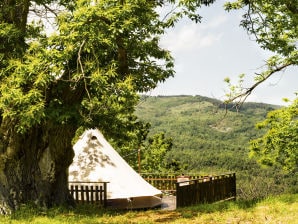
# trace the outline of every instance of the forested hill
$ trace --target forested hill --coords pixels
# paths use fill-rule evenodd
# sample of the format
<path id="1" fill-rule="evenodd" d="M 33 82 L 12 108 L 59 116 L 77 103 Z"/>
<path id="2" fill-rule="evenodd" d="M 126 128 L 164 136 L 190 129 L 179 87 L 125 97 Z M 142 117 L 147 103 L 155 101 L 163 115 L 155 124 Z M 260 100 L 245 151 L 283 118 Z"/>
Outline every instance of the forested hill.
<path id="1" fill-rule="evenodd" d="M 256 123 L 263 121 L 269 111 L 277 108 L 279 106 L 259 103 L 245 103 L 237 110 L 231 105 L 225 106 L 222 102 L 218 100 L 200 96 L 143 96 L 137 108 L 136 113 L 141 120 L 151 124 L 150 136 L 157 133 L 164 132 L 167 138 L 173 138 L 173 148 L 164 159 L 164 163 L 169 165 L 164 172 L 171 172 L 209 174 L 217 174 L 231 171 L 236 172 L 237 180 L 237 184 L 238 198 L 258 198 L 273 194 L 284 192 L 297 192 L 296 178 L 298 177 L 284 174 L 280 168 L 274 167 L 265 169 L 258 165 L 254 159 L 249 159 L 249 140 L 263 134 L 254 127 Z"/>
<path id="2" fill-rule="evenodd" d="M 168 156 L 167 160 L 179 161 L 183 168 L 190 171 L 216 171 L 237 170 L 241 166 L 247 165 L 248 150 L 247 148 L 249 140 L 255 137 L 261 133 L 255 129 L 255 124 L 264 119 L 268 111 L 273 110 L 279 106 L 257 103 L 244 103 L 238 110 L 231 105 L 226 106 L 220 101 L 215 99 L 199 96 L 183 96 L 159 96 L 155 97 L 147 96 L 143 96 L 137 108 L 136 113 L 142 121 L 150 122 L 151 126 L 150 134 L 152 135 L 156 133 L 163 132 L 169 137 L 173 138 L 173 150 Z"/>

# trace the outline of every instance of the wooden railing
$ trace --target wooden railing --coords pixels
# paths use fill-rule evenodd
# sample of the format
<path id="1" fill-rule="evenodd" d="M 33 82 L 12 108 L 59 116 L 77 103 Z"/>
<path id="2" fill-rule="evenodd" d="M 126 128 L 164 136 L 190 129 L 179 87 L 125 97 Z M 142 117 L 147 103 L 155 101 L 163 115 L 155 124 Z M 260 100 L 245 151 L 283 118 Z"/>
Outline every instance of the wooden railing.
<path id="1" fill-rule="evenodd" d="M 177 178 L 179 175 L 175 174 L 155 174 L 145 173 L 141 173 L 141 176 L 149 183 L 158 189 L 162 191 L 162 192 L 175 194 L 176 190 L 176 186 Z M 200 175 L 190 174 L 191 175 L 186 175 L 191 179 L 196 179 L 204 177 Z"/>
<path id="2" fill-rule="evenodd" d="M 89 203 L 101 205 L 101 206 L 106 207 L 107 205 L 107 183 L 109 182 L 69 182 L 69 189 L 70 193 L 74 199 L 77 203 Z"/>
<path id="3" fill-rule="evenodd" d="M 210 203 L 223 200 L 236 199 L 236 176 L 235 172 L 230 174 L 225 174 L 221 175 L 202 178 L 181 182 L 176 182 L 176 206 L 179 207 L 191 206 L 192 205 L 204 203 Z"/>

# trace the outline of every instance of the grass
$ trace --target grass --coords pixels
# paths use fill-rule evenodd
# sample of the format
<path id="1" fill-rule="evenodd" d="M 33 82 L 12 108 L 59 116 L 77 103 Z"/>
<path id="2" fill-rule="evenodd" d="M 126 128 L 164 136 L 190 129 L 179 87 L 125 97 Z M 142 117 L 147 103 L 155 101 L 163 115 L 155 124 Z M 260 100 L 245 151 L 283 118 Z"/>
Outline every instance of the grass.
<path id="1" fill-rule="evenodd" d="M 54 208 L 45 211 L 28 206 L 22 208 L 10 216 L 0 216 L 0 224 L 43 224 L 47 223 L 54 224 L 72 224 L 76 223 L 81 224 L 109 223 L 122 224 L 144 223 L 148 224 L 153 223 L 171 223 L 175 224 L 186 223 L 225 223 L 229 224 L 240 223 L 265 224 L 263 223 L 274 224 L 298 224 L 298 194 L 284 195 L 273 197 L 258 201 L 247 201 L 221 202 L 178 209 L 173 211 L 160 210 L 134 211 L 122 211 L 106 210 L 88 206 L 79 206 L 75 209 L 71 210 L 64 208 Z"/>

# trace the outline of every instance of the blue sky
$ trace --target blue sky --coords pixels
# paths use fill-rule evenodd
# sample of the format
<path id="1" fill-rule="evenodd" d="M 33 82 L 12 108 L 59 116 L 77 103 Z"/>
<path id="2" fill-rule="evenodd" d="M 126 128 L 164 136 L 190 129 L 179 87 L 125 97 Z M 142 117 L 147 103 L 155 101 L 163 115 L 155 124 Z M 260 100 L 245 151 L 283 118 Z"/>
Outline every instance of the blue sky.
<path id="1" fill-rule="evenodd" d="M 236 12 L 228 12 L 224 11 L 223 6 L 224 1 L 218 1 L 209 7 L 204 7 L 198 12 L 203 16 L 202 23 L 196 24 L 186 19 L 181 21 L 174 29 L 168 30 L 167 34 L 161 39 L 161 45 L 171 51 L 175 59 L 175 67 L 176 73 L 174 78 L 170 78 L 163 83 L 159 84 L 157 88 L 146 94 L 153 95 L 199 95 L 206 96 L 223 100 L 227 87 L 223 80 L 228 76 L 235 84 L 238 80 L 238 75 L 242 73 L 246 73 L 246 86 L 252 83 L 254 74 L 265 64 L 265 60 L 269 57 L 270 53 L 263 50 L 249 37 L 244 29 L 238 25 L 242 15 L 240 11 Z M 292 99 L 295 97 L 294 93 L 298 91 L 298 67 L 288 69 L 284 72 L 275 75 L 256 89 L 256 90 L 246 101 L 261 102 L 281 105 L 285 104 L 281 99 L 286 97 Z"/>

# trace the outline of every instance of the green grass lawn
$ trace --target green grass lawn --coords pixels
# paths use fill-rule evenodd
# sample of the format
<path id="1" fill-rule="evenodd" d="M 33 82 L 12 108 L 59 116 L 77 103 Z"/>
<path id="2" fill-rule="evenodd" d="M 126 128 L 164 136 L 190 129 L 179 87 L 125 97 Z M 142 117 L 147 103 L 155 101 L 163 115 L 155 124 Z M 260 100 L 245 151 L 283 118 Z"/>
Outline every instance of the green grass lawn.
<path id="1" fill-rule="evenodd" d="M 70 210 L 63 208 L 56 208 L 45 211 L 34 209 L 28 206 L 23 208 L 19 211 L 10 216 L 0 216 L 0 223 L 3 224 L 9 223 L 14 224 L 43 224 L 47 223 L 54 224 L 67 223 L 71 224 L 82 223 L 90 224 L 101 223 L 113 223 L 117 224 L 126 223 L 184 223 L 224 223 L 228 224 L 237 223 L 253 224 L 258 223 L 262 224 L 266 223 L 271 224 L 298 224 L 298 194 L 284 195 L 273 197 L 258 201 L 239 201 L 221 202 L 190 207 L 179 209 L 173 211 L 159 210 L 159 209 L 143 211 L 121 211 L 105 210 L 94 207 L 86 206 L 78 206 L 76 209 Z"/>

